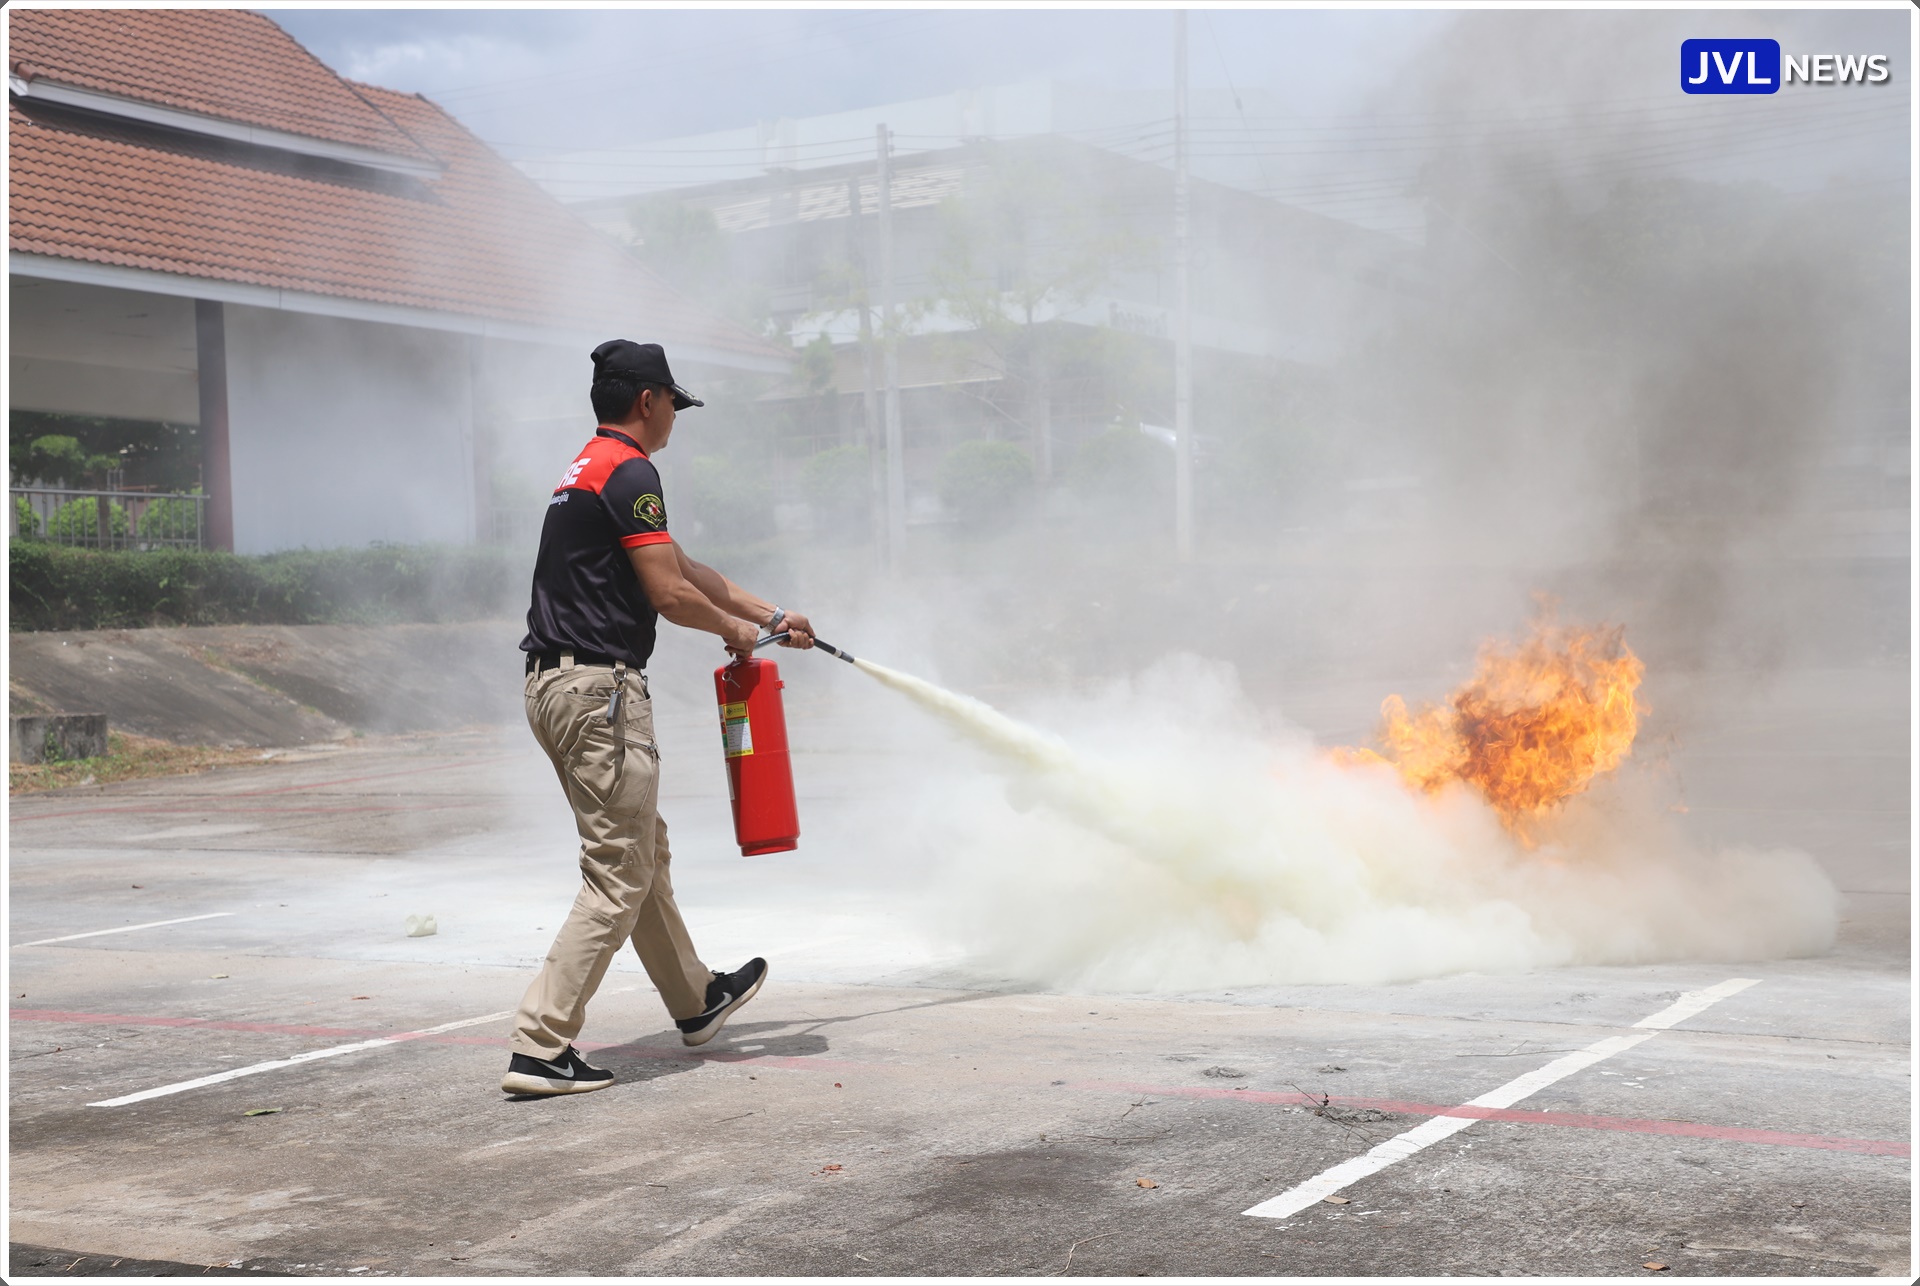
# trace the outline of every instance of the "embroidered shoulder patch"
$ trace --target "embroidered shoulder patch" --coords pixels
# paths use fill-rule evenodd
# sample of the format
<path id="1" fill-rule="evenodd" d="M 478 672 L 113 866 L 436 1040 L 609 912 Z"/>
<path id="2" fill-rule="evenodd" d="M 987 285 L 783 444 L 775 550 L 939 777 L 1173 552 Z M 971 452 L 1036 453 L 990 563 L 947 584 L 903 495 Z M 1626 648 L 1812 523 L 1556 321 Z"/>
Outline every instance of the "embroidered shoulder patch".
<path id="1" fill-rule="evenodd" d="M 656 529 L 662 527 L 666 519 L 663 502 L 658 495 L 648 493 L 638 498 L 633 505 L 633 517 Z"/>

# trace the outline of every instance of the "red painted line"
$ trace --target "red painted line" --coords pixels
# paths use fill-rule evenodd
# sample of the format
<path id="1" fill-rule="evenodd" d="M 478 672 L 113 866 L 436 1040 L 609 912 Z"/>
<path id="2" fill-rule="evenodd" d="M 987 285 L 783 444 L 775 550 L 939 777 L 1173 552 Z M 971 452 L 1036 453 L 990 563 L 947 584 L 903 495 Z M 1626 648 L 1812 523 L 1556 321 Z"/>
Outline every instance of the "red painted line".
<path id="1" fill-rule="evenodd" d="M 319 790 L 334 786 L 349 785 L 461 768 L 473 768 L 514 759 L 514 755 L 496 755 L 476 759 L 304 784 L 230 792 L 204 797 L 209 801 L 198 808 L 145 808 L 138 805 L 105 806 L 43 813 L 31 812 L 22 815 L 17 804 L 11 812 L 15 820 L 32 821 L 101 813 L 144 812 L 242 811 L 238 810 L 219 810 L 217 800 L 256 797 Z"/>
<path id="2" fill-rule="evenodd" d="M 1327 1100 L 1339 1106 L 1372 1108 L 1404 1115 L 1431 1117 L 1443 1116 L 1577 1128 L 1675 1136 L 1867 1154 L 1908 1157 L 1912 1150 L 1906 1141 L 1849 1138 L 1661 1120 L 1520 1109 L 1500 1109 L 1369 1098 L 1339 1097 Z M 1321 1098 L 1301 1093 L 1198 1087 L 1175 1087 L 1099 1082 L 1077 1082 L 1068 1088 L 1203 1099 L 1229 1099 L 1261 1103 L 1301 1104 L 1322 1102 Z"/>
<path id="3" fill-rule="evenodd" d="M 515 759 L 516 755 L 502 754 L 408 769 L 394 770 L 320 782 L 236 792 L 224 797 L 273 795 L 323 789 L 334 786 L 388 780 L 392 778 L 483 766 Z"/>
<path id="4" fill-rule="evenodd" d="M 107 807 L 44 815 L 48 817 L 61 817 L 110 813 L 126 813 L 144 815 L 177 815 L 228 816 L 254 814 L 278 815 L 283 814 L 436 811 L 470 806 L 470 801 L 461 800 L 442 803 L 364 804 L 329 806 L 250 806 L 226 807 L 215 803 L 196 806 L 130 807 Z M 39 820 L 39 818 L 27 817 L 21 821 Z"/>
<path id="5" fill-rule="evenodd" d="M 174 815 L 229 816 L 255 814 L 275 815 L 437 811 L 471 806 L 469 800 L 459 800 L 442 803 L 363 804 L 330 806 L 255 806 L 225 807 L 215 804 L 205 804 L 197 806 L 129 807 L 107 807 L 45 816 L 58 817 L 104 813 L 136 813 L 142 815 Z M 32 817 L 19 820 L 37 820 Z"/>
<path id="6" fill-rule="evenodd" d="M 114 1015 L 61 1011 L 13 1009 L 8 1012 L 11 1020 L 109 1025 L 157 1027 L 299 1035 L 329 1038 L 370 1038 L 394 1033 L 370 1030 L 204 1019 L 187 1017 Z"/>

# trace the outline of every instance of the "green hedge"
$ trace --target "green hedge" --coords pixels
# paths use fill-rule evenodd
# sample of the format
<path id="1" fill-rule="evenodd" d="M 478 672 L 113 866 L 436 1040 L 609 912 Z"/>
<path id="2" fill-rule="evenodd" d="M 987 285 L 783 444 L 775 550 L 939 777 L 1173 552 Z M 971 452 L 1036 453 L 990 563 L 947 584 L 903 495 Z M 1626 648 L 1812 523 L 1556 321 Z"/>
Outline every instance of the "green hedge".
<path id="1" fill-rule="evenodd" d="M 1032 501 L 1034 490 L 1034 466 L 1030 454 L 1020 446 L 1005 441 L 977 440 L 964 443 L 947 454 L 940 466 L 937 481 L 938 494 L 949 516 L 963 519 L 962 531 L 981 533 L 1021 514 Z"/>
<path id="2" fill-rule="evenodd" d="M 15 631 L 118 628 L 173 625 L 440 622 L 510 615 L 524 609 L 528 569 L 521 554 L 494 548 L 390 547 L 281 553 L 257 557 L 183 550 L 117 552 L 69 548 L 31 540 L 9 541 L 11 629 Z"/>

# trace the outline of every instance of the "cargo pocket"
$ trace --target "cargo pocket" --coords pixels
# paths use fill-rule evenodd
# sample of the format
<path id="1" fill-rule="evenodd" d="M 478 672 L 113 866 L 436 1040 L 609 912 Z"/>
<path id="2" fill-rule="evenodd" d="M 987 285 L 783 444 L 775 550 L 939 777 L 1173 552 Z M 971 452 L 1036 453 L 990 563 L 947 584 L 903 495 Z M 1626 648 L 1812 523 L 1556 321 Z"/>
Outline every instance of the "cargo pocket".
<path id="1" fill-rule="evenodd" d="M 617 724 L 609 724 L 603 716 L 612 687 L 607 685 L 578 691 L 566 690 L 552 694 L 566 731 L 560 747 L 567 777 L 573 786 L 597 811 L 616 807 L 624 792 L 626 749 Z"/>
<path id="2" fill-rule="evenodd" d="M 624 696 L 617 729 L 626 759 L 626 775 L 637 779 L 634 806 L 650 811 L 657 807 L 659 754 L 656 742 L 651 704 L 643 679 L 630 674 Z"/>
<path id="3" fill-rule="evenodd" d="M 618 722 L 621 737 L 630 745 L 647 747 L 657 761 L 658 755 L 655 739 L 654 723 L 650 700 L 643 685 L 630 681 L 622 705 Z"/>
<path id="4" fill-rule="evenodd" d="M 623 773 L 623 794 L 621 806 L 635 811 L 636 815 L 651 816 L 657 808 L 659 783 L 659 753 L 656 745 L 649 741 L 629 741 L 624 743 L 625 765 Z"/>

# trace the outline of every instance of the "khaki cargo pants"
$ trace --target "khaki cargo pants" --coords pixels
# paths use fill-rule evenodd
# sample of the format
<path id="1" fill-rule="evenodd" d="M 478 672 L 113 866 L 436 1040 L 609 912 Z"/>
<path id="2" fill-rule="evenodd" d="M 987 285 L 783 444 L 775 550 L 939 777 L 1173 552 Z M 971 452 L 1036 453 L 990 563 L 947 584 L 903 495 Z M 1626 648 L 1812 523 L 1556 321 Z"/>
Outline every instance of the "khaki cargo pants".
<path id="1" fill-rule="evenodd" d="M 658 756 L 645 677 L 637 671 L 600 665 L 576 665 L 563 655 L 562 665 L 526 676 L 525 705 L 532 733 L 553 763 L 574 812 L 580 839 L 581 891 L 517 1013 L 510 1041 L 513 1051 L 543 1058 L 558 1057 L 582 1030 L 586 1007 L 622 944 L 630 940 L 671 1015 L 677 1019 L 701 1014 L 711 973 L 698 957 L 673 899 L 666 825 L 658 816 Z M 623 693 L 614 721 L 604 717 L 617 682 Z"/>

